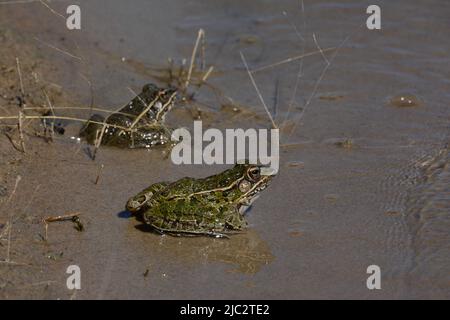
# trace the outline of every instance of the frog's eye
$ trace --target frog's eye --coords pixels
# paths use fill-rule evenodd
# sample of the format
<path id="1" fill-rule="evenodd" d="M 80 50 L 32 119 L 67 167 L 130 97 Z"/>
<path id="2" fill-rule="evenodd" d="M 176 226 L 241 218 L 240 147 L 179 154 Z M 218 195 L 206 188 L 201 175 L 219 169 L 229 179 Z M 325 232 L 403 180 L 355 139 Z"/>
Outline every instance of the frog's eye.
<path id="1" fill-rule="evenodd" d="M 244 193 L 248 192 L 251 188 L 251 183 L 248 181 L 244 179 L 245 180 L 243 180 L 239 183 L 239 187 L 238 185 L 240 191 Z"/>
<path id="2" fill-rule="evenodd" d="M 260 178 L 260 168 L 258 167 L 253 167 L 248 170 L 248 177 L 249 177 L 251 181 L 258 181 Z"/>

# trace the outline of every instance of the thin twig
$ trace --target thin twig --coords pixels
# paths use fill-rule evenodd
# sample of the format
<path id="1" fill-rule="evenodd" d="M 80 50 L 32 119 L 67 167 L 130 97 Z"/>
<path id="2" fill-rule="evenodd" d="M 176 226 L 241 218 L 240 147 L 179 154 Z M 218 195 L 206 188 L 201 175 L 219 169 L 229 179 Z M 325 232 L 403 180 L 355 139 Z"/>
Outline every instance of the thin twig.
<path id="1" fill-rule="evenodd" d="M 73 117 L 61 116 L 36 116 L 24 115 L 25 120 L 26 119 L 54 119 L 69 120 L 73 121 L 84 122 L 88 121 L 94 124 L 99 124 L 103 126 L 104 122 L 102 122 L 91 120 L 82 119 Z M 130 128 L 122 126 L 112 124 L 108 124 L 109 127 L 113 127 L 125 130 L 130 130 Z M 16 116 L 7 116 L 5 117 L 0 117 L 0 120 L 15 119 L 17 120 L 20 117 Z"/>
<path id="2" fill-rule="evenodd" d="M 276 129 L 278 128 L 276 124 L 273 119 L 272 115 L 271 115 L 269 110 L 260 91 L 248 66 L 247 62 L 243 53 L 241 52 L 240 51 L 241 58 L 243 62 L 251 81 L 263 106 L 265 110 L 268 115 L 274 129 Z"/>
<path id="3" fill-rule="evenodd" d="M 94 150 L 92 158 L 92 160 L 95 160 L 97 152 L 100 147 L 101 143 L 103 139 L 103 136 L 105 131 L 108 126 L 107 122 L 106 124 L 106 118 L 105 121 L 103 124 L 102 129 L 99 134 L 98 130 L 94 146 Z"/>
<path id="4" fill-rule="evenodd" d="M 10 257 L 11 246 L 11 242 L 12 226 L 13 228 L 12 221 L 12 214 L 13 210 L 10 210 L 9 218 L 8 222 L 9 228 L 8 232 L 7 251 L 5 262 L 9 263 L 11 262 Z M 19 174 L 16 178 L 16 180 L 15 185 L 11 194 L 6 203 L 9 203 L 12 199 L 16 192 L 18 185 L 22 178 Z"/>
<path id="5" fill-rule="evenodd" d="M 313 33 L 313 38 L 314 42 L 319 50 L 323 58 L 326 62 L 328 64 L 330 63 L 324 54 L 323 50 L 322 49 L 318 43 L 318 41 L 317 41 L 315 33 Z"/>
<path id="6" fill-rule="evenodd" d="M 203 76 L 201 80 L 202 83 L 206 82 L 206 81 L 213 71 L 214 70 L 214 66 L 210 66 L 207 71 Z"/>
<path id="7" fill-rule="evenodd" d="M 134 116 L 133 114 L 124 112 L 110 110 L 108 109 L 103 108 L 77 107 L 59 107 L 53 106 L 53 110 L 90 110 L 99 112 L 108 113 L 112 114 L 112 113 L 116 114 L 120 114 L 128 116 Z M 42 107 L 24 107 L 23 110 L 42 110 Z M 88 120 L 85 120 L 81 119 L 81 120 L 86 121 Z M 2 119 L 1 116 L 0 119 Z M 59 117 L 54 117 L 57 118 Z"/>
<path id="8" fill-rule="evenodd" d="M 39 0 L 41 4 L 48 8 L 52 13 L 61 18 L 65 20 L 66 20 L 66 17 L 58 12 L 52 8 L 46 3 L 42 0 Z"/>
<path id="9" fill-rule="evenodd" d="M 20 62 L 18 57 L 16 57 L 16 64 L 19 78 L 21 93 L 22 97 L 26 96 L 25 95 L 24 87 L 23 83 L 21 70 L 20 66 Z"/>
<path id="10" fill-rule="evenodd" d="M 296 100 L 298 89 L 300 85 L 303 75 L 303 71 L 304 59 L 301 59 L 299 63 L 299 67 L 295 83 L 294 89 L 292 93 L 291 99 L 288 106 L 288 111 L 287 109 L 286 115 L 280 127 L 283 128 L 285 124 L 288 120 L 290 115 L 291 110 L 294 105 L 295 100 Z M 301 18 L 303 23 L 302 30 L 303 33 L 306 33 L 306 22 L 304 2 L 303 0 L 299 0 L 299 4 L 301 11 Z M 305 42 L 303 37 L 301 37 L 302 45 L 302 50 L 301 55 L 305 54 Z M 301 34 L 296 30 L 296 34 L 297 32 Z M 296 25 L 295 28 L 296 29 Z"/>
<path id="11" fill-rule="evenodd" d="M 16 178 L 15 185 L 11 194 L 8 198 L 5 204 L 5 205 L 9 203 L 12 199 L 16 192 L 18 185 L 22 178 L 19 174 Z"/>
<path id="12" fill-rule="evenodd" d="M 104 164 L 101 164 L 99 168 L 97 176 L 95 181 L 95 185 L 97 185 L 98 184 L 101 177 L 102 172 L 104 168 Z"/>
<path id="13" fill-rule="evenodd" d="M 200 43 L 200 40 L 203 39 L 204 35 L 204 31 L 203 29 L 199 29 L 198 34 L 196 41 L 191 57 L 190 64 L 186 81 L 184 85 L 184 90 L 187 90 L 188 87 L 190 82 L 195 63 L 195 58 L 197 54 L 198 47 Z"/>
<path id="14" fill-rule="evenodd" d="M 140 101 L 143 105 L 146 105 L 146 107 L 136 118 L 131 125 L 130 128 L 133 128 L 142 118 L 153 106 L 158 100 L 160 98 L 158 94 L 148 105 L 147 105 L 140 95 L 138 94 L 133 90 L 129 87 L 128 86 L 128 90 L 134 94 Z"/>
<path id="15" fill-rule="evenodd" d="M 43 221 L 45 227 L 45 231 L 44 240 L 47 241 L 48 239 L 48 227 L 49 223 L 63 221 L 65 221 L 73 219 L 76 217 L 80 217 L 78 216 L 82 214 L 81 213 L 75 212 L 76 213 L 71 213 L 63 215 L 51 217 L 44 218 Z"/>
<path id="16" fill-rule="evenodd" d="M 75 55 L 67 51 L 61 49 L 40 39 L 36 37 L 34 37 L 35 40 L 53 49 L 70 57 L 78 60 L 80 61 L 84 60 L 82 58 Z"/>
<path id="17" fill-rule="evenodd" d="M 45 223 L 49 223 L 53 222 L 64 221 L 72 219 L 74 217 L 80 216 L 82 214 L 78 212 L 74 212 L 76 213 L 71 213 L 63 215 L 46 217 L 44 220 Z"/>
<path id="18" fill-rule="evenodd" d="M 43 91 L 43 92 L 45 96 L 47 103 L 51 111 L 52 116 L 56 116 L 55 115 L 54 109 L 49 97 L 46 92 L 44 88 Z M 51 124 L 50 133 L 51 137 L 51 141 L 53 141 L 54 137 L 54 121 L 55 123 L 54 119 Z M 46 123 L 45 121 L 44 123 Z"/>
<path id="19" fill-rule="evenodd" d="M 296 34 L 301 41 L 305 41 L 304 37 L 303 36 L 299 31 L 297 27 L 292 21 L 289 17 L 286 11 L 284 11 L 281 13 L 285 16 L 289 23 L 293 28 Z"/>
<path id="20" fill-rule="evenodd" d="M 160 98 L 159 93 L 155 98 L 155 99 L 150 102 L 147 106 L 136 118 L 133 122 L 130 127 L 132 130 L 154 105 Z M 174 92 L 168 99 L 166 103 L 162 105 L 158 112 L 156 116 L 156 120 L 158 120 L 158 115 L 162 112 L 171 104 L 173 99 L 176 95 L 178 93 Z M 145 101 L 143 101 L 139 94 L 135 96 L 145 105 Z M 131 88 L 127 88 L 132 92 L 135 94 L 135 93 Z"/>
<path id="21" fill-rule="evenodd" d="M 36 2 L 41 1 L 39 0 L 17 0 L 13 1 L 4 1 L 0 2 L 0 5 L 4 5 L 17 4 L 24 4 Z"/>
<path id="22" fill-rule="evenodd" d="M 24 116 L 22 111 L 19 112 L 18 123 L 19 136 L 20 144 L 23 154 L 24 153 L 26 152 L 24 139 L 23 128 L 23 116 Z"/>
<path id="23" fill-rule="evenodd" d="M 89 108 L 90 112 L 90 116 L 92 115 L 92 111 L 95 109 L 94 106 L 94 89 L 91 80 L 85 76 L 83 74 L 79 73 L 82 78 L 88 83 L 90 91 L 91 98 L 90 100 L 90 104 Z"/>
<path id="24" fill-rule="evenodd" d="M 315 96 L 321 81 L 325 75 L 327 71 L 336 57 L 339 51 L 345 44 L 354 34 L 350 34 L 352 35 L 347 36 L 338 46 L 329 60 L 326 59 L 326 64 L 314 86 L 313 90 L 306 103 L 298 119 L 294 124 L 289 135 L 287 140 L 291 137 L 296 127 L 300 122 L 305 113 L 309 106 L 312 100 Z M 361 24 L 360 27 L 365 25 L 366 24 Z M 355 34 L 359 32 L 359 28 Z M 321 50 L 323 55 L 323 52 L 326 50 Z"/>
<path id="25" fill-rule="evenodd" d="M 274 102 L 273 107 L 274 117 L 278 116 L 277 115 L 277 111 L 280 97 L 280 87 L 279 82 L 280 84 L 280 80 L 278 77 L 275 82 Z"/>
<path id="26" fill-rule="evenodd" d="M 288 58 L 284 60 L 265 66 L 251 70 L 252 73 L 255 73 L 271 68 L 284 64 L 288 63 L 305 58 L 306 57 L 312 56 L 317 54 L 321 54 L 325 52 L 336 50 L 336 48 L 335 47 L 331 47 L 329 48 L 328 48 L 311 52 Z"/>

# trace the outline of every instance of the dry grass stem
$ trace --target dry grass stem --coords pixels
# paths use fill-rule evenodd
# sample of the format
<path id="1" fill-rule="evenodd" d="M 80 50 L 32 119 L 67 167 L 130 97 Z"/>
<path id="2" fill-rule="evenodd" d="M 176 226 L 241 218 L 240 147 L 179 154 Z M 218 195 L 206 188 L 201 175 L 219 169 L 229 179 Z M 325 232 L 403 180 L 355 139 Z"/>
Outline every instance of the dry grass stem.
<path id="1" fill-rule="evenodd" d="M 95 181 L 95 185 L 98 185 L 99 182 L 101 177 L 102 171 L 103 173 L 104 166 L 102 163 L 99 168 L 97 176 Z"/>
<path id="2" fill-rule="evenodd" d="M 205 34 L 203 29 L 199 29 L 198 34 L 193 50 L 191 57 L 190 64 L 186 81 L 183 89 L 186 90 L 189 86 L 192 74 L 195 64 L 195 59 L 197 55 L 197 51 L 201 41 L 204 41 Z M 204 62 L 202 62 L 202 65 L 204 65 Z"/>
<path id="3" fill-rule="evenodd" d="M 35 40 L 45 45 L 50 48 L 55 50 L 70 57 L 80 61 L 84 61 L 83 60 L 82 58 L 75 55 L 67 51 L 61 49 L 40 39 L 36 37 L 34 37 Z"/>
<path id="4" fill-rule="evenodd" d="M 275 67 L 285 64 L 311 56 L 319 54 L 323 54 L 325 52 L 332 51 L 338 49 L 335 47 L 331 47 L 329 48 L 323 49 L 307 53 L 292 57 L 286 59 L 269 65 L 258 68 L 251 70 L 251 73 L 255 73 Z"/>
<path id="5" fill-rule="evenodd" d="M 56 222 L 67 221 L 72 220 L 72 222 L 74 218 L 78 218 L 81 214 L 82 213 L 74 212 L 76 213 L 71 213 L 63 215 L 47 217 L 43 219 L 43 221 L 45 228 L 45 233 L 44 240 L 47 241 L 48 239 L 48 227 L 49 223 Z"/>
<path id="6" fill-rule="evenodd" d="M 22 98 L 23 96 L 24 98 L 25 94 L 23 82 L 21 70 L 20 63 L 20 61 L 18 57 L 16 57 L 16 61 L 17 71 L 18 73 L 20 86 Z"/>
<path id="7" fill-rule="evenodd" d="M 10 210 L 10 212 L 8 222 L 8 229 L 7 248 L 6 259 L 4 260 L 7 264 L 11 262 L 10 258 L 11 246 L 12 222 L 12 218 L 13 218 L 12 214 L 13 210 Z M 6 202 L 8 205 L 16 193 L 19 184 L 22 178 L 19 174 L 16 178 L 15 185 L 11 194 L 8 198 Z"/>
<path id="8" fill-rule="evenodd" d="M 54 110 L 53 106 L 49 97 L 44 88 L 43 91 L 48 105 L 51 111 L 52 116 L 56 116 Z M 51 124 L 50 131 L 50 140 L 53 141 L 54 137 L 54 119 Z M 46 128 L 46 123 L 44 120 L 44 122 Z M 47 133 L 46 131 L 45 134 Z"/>
<path id="9" fill-rule="evenodd" d="M 241 58 L 249 76 L 252 83 L 263 106 L 272 124 L 272 127 L 275 129 L 279 128 L 278 127 L 274 121 L 274 120 L 268 108 L 260 91 L 255 81 L 251 71 L 250 70 L 244 55 L 242 52 L 240 52 Z"/>
<path id="10" fill-rule="evenodd" d="M 24 154 L 26 152 L 24 139 L 23 126 L 23 119 L 24 115 L 22 111 L 19 112 L 18 123 L 19 138 L 21 149 L 21 150 Z"/>

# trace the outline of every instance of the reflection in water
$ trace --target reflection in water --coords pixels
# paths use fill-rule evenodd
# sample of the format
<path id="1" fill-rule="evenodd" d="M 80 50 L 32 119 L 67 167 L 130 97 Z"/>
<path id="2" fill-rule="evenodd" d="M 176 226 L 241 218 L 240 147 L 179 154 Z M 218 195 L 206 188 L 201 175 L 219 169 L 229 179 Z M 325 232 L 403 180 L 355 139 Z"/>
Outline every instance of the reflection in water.
<path id="1" fill-rule="evenodd" d="M 218 239 L 206 237 L 183 237 L 161 236 L 160 240 L 155 249 L 159 255 L 171 259 L 175 259 L 184 264 L 185 263 L 218 262 L 233 266 L 232 272 L 237 272 L 247 274 L 255 274 L 260 271 L 262 267 L 271 263 L 274 259 L 269 247 L 254 230 L 248 230 L 247 232 L 231 236 L 230 239 Z"/>

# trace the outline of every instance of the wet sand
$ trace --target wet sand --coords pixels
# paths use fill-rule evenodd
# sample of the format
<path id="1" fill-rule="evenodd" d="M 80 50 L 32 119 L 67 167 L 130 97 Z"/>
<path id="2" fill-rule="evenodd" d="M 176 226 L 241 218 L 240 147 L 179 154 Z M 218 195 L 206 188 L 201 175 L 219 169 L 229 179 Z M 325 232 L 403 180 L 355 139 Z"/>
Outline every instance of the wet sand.
<path id="1" fill-rule="evenodd" d="M 64 21 L 39 3 L 0 6 L 1 31 L 10 28 L 37 52 L 31 59 L 28 52 L 21 59 L 44 61 L 54 66 L 45 73 L 45 80 L 59 84 L 70 97 L 56 103 L 60 106 L 88 106 L 92 98 L 87 77 L 92 84 L 94 105 L 112 110 L 133 98 L 127 87 L 137 90 L 151 80 L 151 68 L 165 66 L 167 58 L 189 58 L 198 28 L 205 29 L 207 37 L 207 63 L 214 64 L 218 72 L 210 79 L 224 94 L 245 107 L 246 117 L 225 112 L 219 101 L 205 90 L 197 97 L 206 103 L 204 114 L 210 126 L 222 128 L 270 126 L 240 59 L 240 50 L 254 69 L 316 49 L 313 33 L 321 48 L 342 47 L 332 61 L 332 52 L 277 67 L 254 74 L 260 89 L 278 124 L 289 118 L 283 125 L 280 173 L 253 206 L 248 216 L 250 231 L 229 239 L 163 237 L 144 231 L 140 223 L 123 211 L 126 199 L 152 183 L 189 176 L 201 177 L 221 171 L 225 166 L 175 166 L 158 151 L 101 148 L 95 161 L 88 156 L 88 146 L 69 138 L 77 134 L 80 123 L 67 123 L 65 134 L 48 143 L 31 135 L 26 138 L 27 153 L 23 156 L 1 137 L 2 172 L 8 195 L 1 198 L 0 227 L 13 220 L 10 245 L 11 264 L 0 264 L 0 298 L 96 299 L 107 298 L 164 299 L 259 299 L 354 298 L 359 299 L 450 298 L 450 270 L 449 233 L 450 225 L 449 124 L 448 35 L 447 25 L 450 6 L 442 1 L 433 1 L 433 5 L 412 5 L 406 1 L 382 2 L 382 31 L 370 31 L 364 28 L 366 4 L 354 1 L 345 5 L 330 1 L 306 2 L 303 14 L 296 1 L 263 1 L 265 5 L 234 1 L 194 2 L 134 1 L 132 6 L 124 1 L 82 1 L 83 22 L 82 31 L 66 31 Z M 47 242 L 42 240 L 44 217 L 79 211 L 86 230 L 78 233 L 69 222 L 50 224 Z M 82 271 L 82 290 L 74 293 L 66 288 L 66 266 L 78 264 Z M 366 289 L 367 266 L 377 264 L 382 270 L 382 291 Z M 178 110 L 167 120 L 190 126 L 193 120 L 185 110 Z M 13 198 L 5 207 L 4 203 L 13 190 L 16 175 L 22 176 Z M 51 4 L 56 11 L 63 13 L 68 2 L 60 1 Z M 8 241 L 1 239 L 0 260 L 6 255 Z M 86 111 L 67 111 L 64 115 L 89 117 Z M 417 103 L 402 105 L 400 97 L 417 98 Z M 49 47 L 48 43 L 82 59 L 76 59 Z M 20 163 L 12 167 L 5 157 L 16 157 Z M 301 75 L 296 96 L 292 98 L 299 70 Z M 98 184 L 94 184 L 101 165 L 105 165 Z M 331 64 L 321 79 L 328 60 Z M 289 20 L 298 27 L 299 37 Z"/>

